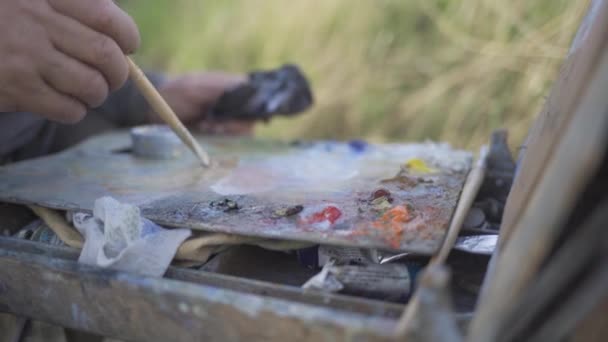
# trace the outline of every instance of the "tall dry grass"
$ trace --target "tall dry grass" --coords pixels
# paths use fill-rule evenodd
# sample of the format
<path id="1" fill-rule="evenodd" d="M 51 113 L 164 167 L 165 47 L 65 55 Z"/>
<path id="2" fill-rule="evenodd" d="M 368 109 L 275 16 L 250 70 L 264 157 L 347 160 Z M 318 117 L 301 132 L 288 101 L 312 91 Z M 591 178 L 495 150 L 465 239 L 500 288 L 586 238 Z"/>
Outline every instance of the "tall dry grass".
<path id="1" fill-rule="evenodd" d="M 273 68 L 285 62 L 296 62 L 310 75 L 316 96 L 316 107 L 298 119 L 276 120 L 257 129 L 260 135 L 282 138 L 320 138 L 343 139 L 361 137 L 379 141 L 394 140 L 445 140 L 462 147 L 471 148 L 485 142 L 492 128 L 503 127 L 509 128 L 514 145 L 522 141 L 534 117 L 542 104 L 589 0 L 230 0 L 219 1 L 173 0 L 127 1 L 127 7 L 139 23 L 144 43 L 139 58 L 145 64 L 175 72 L 199 69 L 219 69 L 240 72 L 258 68 Z"/>

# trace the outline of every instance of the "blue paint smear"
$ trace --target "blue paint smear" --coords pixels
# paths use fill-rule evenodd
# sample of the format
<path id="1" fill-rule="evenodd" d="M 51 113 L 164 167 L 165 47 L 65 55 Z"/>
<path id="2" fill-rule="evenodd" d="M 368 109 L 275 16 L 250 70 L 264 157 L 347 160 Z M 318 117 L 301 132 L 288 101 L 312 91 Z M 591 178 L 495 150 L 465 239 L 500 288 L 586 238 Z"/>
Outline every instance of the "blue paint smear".
<path id="1" fill-rule="evenodd" d="M 369 145 L 366 141 L 357 139 L 356 140 L 352 140 L 348 142 L 348 146 L 350 147 L 352 151 L 358 153 L 362 153 L 366 151 Z"/>

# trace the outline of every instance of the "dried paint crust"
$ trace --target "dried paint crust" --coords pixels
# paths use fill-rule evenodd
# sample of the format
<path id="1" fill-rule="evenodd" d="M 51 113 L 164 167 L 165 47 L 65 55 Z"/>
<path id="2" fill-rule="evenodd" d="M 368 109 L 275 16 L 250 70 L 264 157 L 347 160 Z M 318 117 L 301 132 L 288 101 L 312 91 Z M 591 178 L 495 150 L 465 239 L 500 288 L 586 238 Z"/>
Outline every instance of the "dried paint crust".
<path id="1" fill-rule="evenodd" d="M 97 137 L 61 154 L 15 164 L 0 168 L 0 201 L 19 203 L 33 203 L 57 209 L 90 210 L 96 197 L 107 196 L 138 205 L 146 217 L 162 225 L 270 238 L 308 241 L 329 244 L 378 248 L 432 254 L 439 246 L 444 236 L 471 164 L 472 154 L 439 144 L 413 144 L 367 145 L 359 141 L 355 143 L 320 142 L 293 144 L 251 139 L 231 138 L 199 139 L 214 159 L 211 169 L 201 169 L 189 154 L 180 159 L 155 161 L 139 159 L 124 151 L 130 146 L 128 133 L 120 132 Z"/>

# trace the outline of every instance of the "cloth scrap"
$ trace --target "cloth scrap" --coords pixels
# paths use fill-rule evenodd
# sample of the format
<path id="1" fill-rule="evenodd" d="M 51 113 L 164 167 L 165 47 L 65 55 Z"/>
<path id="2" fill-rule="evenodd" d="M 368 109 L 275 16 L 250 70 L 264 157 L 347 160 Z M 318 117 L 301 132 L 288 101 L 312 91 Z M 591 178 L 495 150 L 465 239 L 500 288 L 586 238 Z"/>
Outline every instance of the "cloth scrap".
<path id="1" fill-rule="evenodd" d="M 313 245 L 307 242 L 276 240 L 226 234 L 220 233 L 198 232 L 182 242 L 175 253 L 173 263 L 178 266 L 187 267 L 199 266 L 208 261 L 211 256 L 224 250 L 230 246 L 243 244 L 254 245 L 270 250 L 281 251 L 297 250 L 303 248 Z M 86 235 L 86 228 L 77 230 L 72 227 L 68 221 L 64 217 L 54 210 L 42 207 L 33 205 L 29 206 L 66 245 L 76 248 L 81 249 L 84 241 L 83 235 Z M 76 212 L 70 212 L 71 221 L 76 224 L 74 217 L 78 215 L 81 226 L 91 224 L 96 227 L 96 224 L 88 222 L 95 217 L 93 216 Z M 149 221 L 142 217 L 143 222 Z M 104 222 L 98 219 L 100 225 Z"/>
<path id="2" fill-rule="evenodd" d="M 142 217 L 139 208 L 135 206 L 121 203 L 110 197 L 103 197 L 95 201 L 93 215 L 86 213 L 74 213 L 73 218 L 74 225 L 85 238 L 85 242 L 78 261 L 82 263 L 145 275 L 162 276 L 169 266 L 178 248 L 191 234 L 190 229 L 165 229 Z"/>
<path id="3" fill-rule="evenodd" d="M 306 77 L 296 65 L 287 64 L 277 69 L 265 71 L 255 71 L 250 73 L 247 82 L 225 92 L 218 100 L 209 112 L 209 117 L 217 121 L 234 119 L 247 120 L 267 120 L 276 115 L 292 116 L 301 112 L 312 106 L 314 100 L 310 85 Z"/>

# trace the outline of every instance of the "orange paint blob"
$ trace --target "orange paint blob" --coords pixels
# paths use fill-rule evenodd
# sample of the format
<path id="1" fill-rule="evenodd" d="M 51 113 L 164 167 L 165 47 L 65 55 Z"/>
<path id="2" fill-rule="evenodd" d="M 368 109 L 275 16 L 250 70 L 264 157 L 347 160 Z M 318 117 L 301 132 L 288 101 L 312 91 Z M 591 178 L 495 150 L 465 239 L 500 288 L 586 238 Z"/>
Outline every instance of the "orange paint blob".
<path id="1" fill-rule="evenodd" d="M 376 228 L 384 231 L 386 235 L 388 243 L 395 249 L 400 246 L 405 224 L 413 219 L 413 216 L 405 205 L 398 205 L 387 211 L 372 225 Z"/>
<path id="2" fill-rule="evenodd" d="M 383 221 L 397 224 L 401 224 L 409 222 L 412 218 L 408 209 L 408 208 L 402 205 L 398 205 L 384 213 L 381 219 Z"/>

